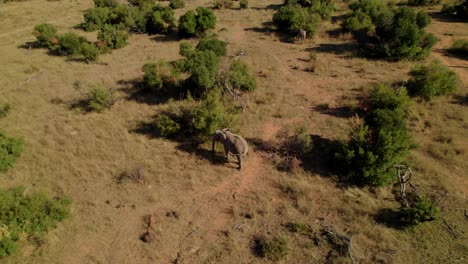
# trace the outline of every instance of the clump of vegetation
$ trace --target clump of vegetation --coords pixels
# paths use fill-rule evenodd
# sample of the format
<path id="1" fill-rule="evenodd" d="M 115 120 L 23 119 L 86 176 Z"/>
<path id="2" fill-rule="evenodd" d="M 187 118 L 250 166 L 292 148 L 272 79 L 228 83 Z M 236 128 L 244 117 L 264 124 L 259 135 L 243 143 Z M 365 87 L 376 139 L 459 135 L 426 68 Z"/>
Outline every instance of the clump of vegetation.
<path id="1" fill-rule="evenodd" d="M 170 4 L 169 5 L 172 9 L 176 9 L 185 7 L 186 4 L 184 0 L 170 0 Z"/>
<path id="2" fill-rule="evenodd" d="M 458 39 L 454 41 L 449 51 L 454 54 L 466 57 L 468 57 L 468 39 Z"/>
<path id="3" fill-rule="evenodd" d="M 460 1 L 456 1 L 456 3 L 452 4 L 445 3 L 442 8 L 441 12 L 447 15 L 456 17 L 460 19 L 467 20 L 468 20 L 468 0 L 462 0 Z"/>
<path id="4" fill-rule="evenodd" d="M 308 37 L 313 37 L 318 30 L 321 19 L 320 15 L 311 11 L 310 9 L 297 4 L 286 4 L 279 9 L 273 16 L 273 21 L 277 28 L 282 31 L 292 34 L 297 34 L 301 28 L 306 31 Z"/>
<path id="5" fill-rule="evenodd" d="M 2 132 L 0 130 L 0 172 L 4 171 L 11 167 L 15 161 L 19 156 L 22 152 L 24 143 L 22 139 L 20 139 L 9 137 Z"/>
<path id="6" fill-rule="evenodd" d="M 228 9 L 232 7 L 233 5 L 233 1 L 231 0 L 214 0 L 213 3 L 214 8 L 219 9 Z"/>
<path id="7" fill-rule="evenodd" d="M 94 31 L 102 28 L 103 26 L 108 24 L 110 19 L 111 11 L 109 8 L 105 7 L 98 7 L 90 9 L 89 9 L 85 11 L 84 16 L 85 23 L 82 25 L 84 30 L 89 31 Z"/>
<path id="8" fill-rule="evenodd" d="M 82 43 L 86 43 L 88 41 L 83 37 L 79 36 L 73 32 L 69 32 L 62 35 L 59 35 L 58 41 L 58 45 L 54 47 L 54 50 L 60 55 L 72 55 L 76 56 L 81 54 L 81 49 Z"/>
<path id="9" fill-rule="evenodd" d="M 82 43 L 81 48 L 81 52 L 85 60 L 94 61 L 96 61 L 98 58 L 100 53 L 100 49 L 94 44 L 85 42 L 86 43 Z"/>
<path id="10" fill-rule="evenodd" d="M 171 65 L 164 61 L 160 61 L 157 63 L 147 63 L 143 65 L 142 70 L 144 72 L 143 81 L 143 87 L 147 90 L 154 93 L 159 93 L 168 92 L 168 89 L 172 88 L 176 88 L 178 85 L 178 80 L 176 71 Z"/>
<path id="11" fill-rule="evenodd" d="M 350 134 L 350 141 L 342 143 L 340 148 L 335 155 L 341 163 L 340 164 L 347 179 L 357 184 L 362 185 L 382 186 L 387 185 L 395 180 L 393 168 L 394 164 L 399 164 L 402 159 L 414 146 L 409 132 L 406 126 L 408 111 L 409 100 L 405 89 L 399 89 L 395 91 L 388 85 L 380 84 L 375 87 L 364 104 L 364 122 L 356 123 Z"/>
<path id="12" fill-rule="evenodd" d="M 231 87 L 246 91 L 252 91 L 256 89 L 256 81 L 255 77 L 250 74 L 249 70 L 248 65 L 236 60 L 231 63 L 227 76 L 227 80 Z"/>
<path id="13" fill-rule="evenodd" d="M 117 7 L 118 4 L 116 0 L 93 0 L 94 3 L 96 7 L 108 7 L 112 8 Z"/>
<path id="14" fill-rule="evenodd" d="M 0 258 L 8 256 L 14 253 L 18 250 L 18 241 L 21 235 L 41 237 L 45 232 L 54 227 L 60 222 L 67 218 L 70 214 L 69 207 L 71 200 L 67 197 L 51 199 L 42 193 L 38 193 L 29 195 L 24 194 L 24 188 L 15 188 L 7 190 L 0 190 Z"/>
<path id="15" fill-rule="evenodd" d="M 179 19 L 178 27 L 180 35 L 186 37 L 191 37 L 197 35 L 201 35 L 205 33 L 209 29 L 214 29 L 216 24 L 216 17 L 213 11 L 208 9 L 204 7 L 197 7 L 195 12 L 192 10 L 187 11 L 186 13 L 182 15 Z"/>
<path id="16" fill-rule="evenodd" d="M 435 96 L 444 95 L 456 89 L 459 81 L 457 74 L 437 61 L 435 61 L 428 65 L 418 65 L 412 69 L 409 73 L 411 77 L 406 84 L 408 91 L 411 96 L 417 96 L 429 101 Z"/>
<path id="17" fill-rule="evenodd" d="M 227 52 L 227 46 L 226 42 L 217 39 L 211 38 L 202 38 L 196 47 L 197 50 L 204 51 L 209 50 L 214 52 L 218 57 L 226 56 Z"/>
<path id="18" fill-rule="evenodd" d="M 240 6 L 240 9 L 247 9 L 249 4 L 248 0 L 240 0 L 239 2 Z"/>
<path id="19" fill-rule="evenodd" d="M 441 3 L 441 0 L 408 0 L 408 4 L 410 5 L 417 6 L 423 6 L 436 5 Z"/>
<path id="20" fill-rule="evenodd" d="M 52 48 L 55 43 L 56 45 L 58 40 L 57 35 L 57 30 L 55 26 L 50 24 L 44 23 L 45 24 L 40 24 L 35 26 L 33 33 L 33 34 L 37 39 L 39 46 L 47 48 Z"/>
<path id="21" fill-rule="evenodd" d="M 434 199 L 430 199 L 425 196 L 417 198 L 413 205 L 408 208 L 404 208 L 402 211 L 402 217 L 404 221 L 413 225 L 416 225 L 422 222 L 436 220 L 440 217 L 440 208 L 436 204 Z"/>
<path id="22" fill-rule="evenodd" d="M 436 42 L 434 35 L 426 33 L 424 29 L 431 21 L 430 16 L 426 13 L 421 11 L 417 13 L 411 8 L 405 7 L 394 9 L 381 1 L 375 0 L 360 0 L 350 5 L 350 9 L 354 12 L 343 22 L 343 27 L 355 33 L 355 35 L 361 43 L 369 46 L 368 52 L 372 55 L 383 57 L 393 60 L 410 59 L 419 59 L 427 57 L 430 50 Z"/>
<path id="23" fill-rule="evenodd" d="M 275 151 L 279 159 L 278 166 L 277 164 L 279 170 L 288 171 L 295 171 L 299 170 L 302 166 L 303 162 L 307 157 L 313 148 L 313 144 L 311 136 L 307 132 L 304 127 L 298 127 L 291 133 L 290 129 L 285 128 L 279 131 L 277 137 L 279 140 L 278 146 Z"/>
<path id="24" fill-rule="evenodd" d="M 100 85 L 93 85 L 87 94 L 87 102 L 88 106 L 91 111 L 100 112 L 105 111 L 103 110 L 108 109 L 112 106 L 113 100 L 113 94 L 111 90 L 105 88 Z"/>
<path id="25" fill-rule="evenodd" d="M 3 118 L 7 116 L 11 110 L 11 105 L 9 103 L 5 103 L 1 105 L 0 106 L 0 118 Z"/>
<path id="26" fill-rule="evenodd" d="M 205 139 L 221 127 L 230 127 L 233 123 L 237 114 L 237 110 L 231 107 L 226 107 L 219 90 L 214 90 L 204 95 L 203 99 L 198 102 L 192 101 L 186 106 L 181 108 L 173 107 L 163 114 L 159 115 L 156 126 L 161 136 L 171 138 L 191 138 L 197 140 Z"/>
<path id="27" fill-rule="evenodd" d="M 274 261 L 278 261 L 285 258 L 288 254 L 289 251 L 288 242 L 285 238 L 281 237 L 276 237 L 269 239 L 262 237 L 254 239 L 255 246 L 254 244 L 254 250 L 257 255 L 262 258 L 266 257 Z"/>
<path id="28" fill-rule="evenodd" d="M 165 6 L 155 5 L 147 23 L 147 29 L 148 33 L 155 34 L 161 33 L 165 34 L 173 31 L 175 25 L 174 10 L 169 7 Z"/>
<path id="29" fill-rule="evenodd" d="M 123 47 L 126 46 L 128 38 L 128 32 L 124 30 L 118 28 L 114 26 L 106 25 L 102 27 L 102 28 L 98 33 L 98 39 L 103 43 L 104 43 L 107 48 L 114 49 L 118 49 Z"/>

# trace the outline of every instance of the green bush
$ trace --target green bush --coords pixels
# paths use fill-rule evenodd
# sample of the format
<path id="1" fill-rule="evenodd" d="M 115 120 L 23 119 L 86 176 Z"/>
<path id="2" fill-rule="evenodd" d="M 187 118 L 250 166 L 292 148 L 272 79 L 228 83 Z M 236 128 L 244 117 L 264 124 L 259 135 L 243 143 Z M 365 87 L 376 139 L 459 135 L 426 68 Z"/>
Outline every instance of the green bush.
<path id="1" fill-rule="evenodd" d="M 422 222 L 435 220 L 439 219 L 440 215 L 440 208 L 436 206 L 435 201 L 428 198 L 423 196 L 417 200 L 412 207 L 403 209 L 402 211 L 403 219 L 407 222 L 411 224 L 416 225 Z"/>
<path id="2" fill-rule="evenodd" d="M 188 42 L 181 42 L 179 46 L 179 53 L 180 55 L 185 57 L 189 57 L 190 55 L 194 50 L 192 44 Z"/>
<path id="3" fill-rule="evenodd" d="M 436 38 L 431 34 L 427 34 L 424 29 L 431 21 L 430 16 L 424 12 L 420 12 L 416 13 L 413 9 L 406 7 L 399 8 L 394 10 L 383 2 L 375 0 L 360 0 L 350 5 L 350 9 L 354 12 L 343 22 L 343 27 L 354 32 L 365 32 L 366 37 L 362 42 L 369 42 L 370 39 L 375 39 L 377 43 L 376 47 L 369 46 L 369 51 L 379 56 L 385 57 L 392 60 L 411 59 L 419 59 L 427 57 L 430 50 L 436 42 Z M 357 33 L 356 36 L 362 36 Z"/>
<path id="4" fill-rule="evenodd" d="M 239 2 L 240 6 L 240 9 L 247 9 L 249 4 L 248 0 L 240 0 Z"/>
<path id="5" fill-rule="evenodd" d="M 408 4 L 410 5 L 417 6 L 424 6 L 440 4 L 441 0 L 408 0 Z"/>
<path id="6" fill-rule="evenodd" d="M 444 14 L 457 17 L 464 20 L 468 20 L 468 0 L 462 0 L 452 5 L 445 3 L 442 8 L 441 12 Z"/>
<path id="7" fill-rule="evenodd" d="M 213 2 L 214 8 L 219 9 L 227 9 L 231 8 L 233 4 L 233 0 L 214 0 Z"/>
<path id="8" fill-rule="evenodd" d="M 335 154 L 342 165 L 343 172 L 346 176 L 348 180 L 360 185 L 365 185 L 380 186 L 392 183 L 395 179 L 393 166 L 399 163 L 404 156 L 414 147 L 408 130 L 406 124 L 409 100 L 404 89 L 400 89 L 395 92 L 387 85 L 379 85 L 374 88 L 366 102 L 364 103 L 365 107 L 364 122 L 355 125 L 350 134 L 350 140 L 341 144 L 340 150 Z"/>
<path id="9" fill-rule="evenodd" d="M 81 53 L 81 44 L 88 41 L 83 37 L 79 36 L 72 32 L 69 32 L 62 35 L 59 35 L 57 47 L 53 47 L 57 52 L 60 55 L 80 55 Z"/>
<path id="10" fill-rule="evenodd" d="M 156 126 L 161 136 L 172 138 L 180 137 L 185 139 L 190 138 L 196 140 L 204 140 L 211 136 L 215 131 L 221 127 L 230 127 L 234 122 L 237 112 L 230 108 L 225 106 L 219 90 L 212 90 L 204 95 L 203 101 L 197 102 L 189 102 L 189 106 L 184 108 L 174 108 L 167 112 L 159 116 Z"/>
<path id="11" fill-rule="evenodd" d="M 85 42 L 86 43 L 82 43 L 81 47 L 81 51 L 86 61 L 87 60 L 91 61 L 95 61 L 97 60 L 100 53 L 100 51 L 98 47 L 94 44 Z"/>
<path id="12" fill-rule="evenodd" d="M 319 14 L 313 12 L 308 8 L 303 7 L 297 4 L 289 4 L 284 6 L 283 6 L 275 13 L 273 17 L 273 21 L 277 28 L 282 31 L 292 34 L 296 34 L 301 29 L 306 31 L 308 37 L 313 37 L 318 30 L 319 25 L 321 19 Z"/>
<path id="13" fill-rule="evenodd" d="M 177 9 L 185 7 L 186 4 L 184 0 L 170 0 L 169 6 L 173 9 Z"/>
<path id="14" fill-rule="evenodd" d="M 0 118 L 2 118 L 6 117 L 9 113 L 11 109 L 11 105 L 9 103 L 5 103 L 1 105 L 0 106 Z"/>
<path id="15" fill-rule="evenodd" d="M 203 51 L 210 50 L 214 52 L 217 56 L 226 56 L 227 52 L 227 44 L 223 41 L 216 39 L 202 38 L 196 47 L 197 50 Z"/>
<path id="16" fill-rule="evenodd" d="M 183 15 L 179 18 L 179 35 L 189 37 L 199 34 L 198 35 L 204 34 L 208 29 L 214 29 L 216 24 L 216 17 L 212 10 L 210 10 L 204 7 L 197 7 L 195 12 L 191 10 L 188 11 Z"/>
<path id="17" fill-rule="evenodd" d="M 274 261 L 278 261 L 285 258 L 288 254 L 289 251 L 288 242 L 285 238 L 279 237 L 275 237 L 271 239 L 267 239 L 262 237 L 263 238 L 257 238 L 255 242 L 256 243 L 255 248 L 257 254 L 261 257 L 266 257 Z"/>
<path id="18" fill-rule="evenodd" d="M 227 79 L 229 83 L 232 87 L 247 91 L 252 91 L 256 89 L 256 81 L 255 77 L 250 74 L 249 69 L 247 65 L 239 61 L 233 61 L 230 66 L 229 70 L 227 74 Z"/>
<path id="19" fill-rule="evenodd" d="M 175 71 L 171 65 L 164 61 L 160 61 L 157 63 L 147 63 L 143 65 L 142 70 L 144 72 L 143 81 L 143 87 L 148 91 L 155 93 L 167 92 L 169 88 L 174 88 L 178 86 L 178 82 L 177 77 Z"/>
<path id="20" fill-rule="evenodd" d="M 0 258 L 10 255 L 16 252 L 18 247 L 17 242 L 21 234 L 28 236 L 32 236 L 41 237 L 45 232 L 54 227 L 60 222 L 70 216 L 69 206 L 72 201 L 67 197 L 51 199 L 42 193 L 38 193 L 29 195 L 24 194 L 25 188 L 14 188 L 7 190 L 0 190 Z"/>
<path id="21" fill-rule="evenodd" d="M 173 30 L 175 26 L 174 11 L 169 7 L 164 7 L 157 4 L 154 8 L 148 21 L 147 29 L 148 33 L 154 34 L 161 33 L 168 33 Z"/>
<path id="22" fill-rule="evenodd" d="M 38 42 L 41 47 L 51 48 L 54 44 L 54 40 L 56 43 L 57 39 L 57 30 L 55 26 L 50 24 L 46 24 L 42 24 L 36 25 L 34 29 L 33 34 L 37 39 Z"/>
<path id="23" fill-rule="evenodd" d="M 0 131 L 0 172 L 4 171 L 11 167 L 13 167 L 12 166 L 16 159 L 21 153 L 22 152 L 24 143 L 23 140 L 6 136 L 3 132 Z"/>
<path id="24" fill-rule="evenodd" d="M 406 84 L 408 91 L 411 96 L 417 96 L 422 98 L 426 100 L 431 100 L 435 96 L 443 95 L 448 93 L 456 89 L 459 80 L 457 74 L 453 71 L 439 62 L 435 61 L 428 65 L 418 65 L 412 69 L 409 73 L 411 77 Z"/>
<path id="25" fill-rule="evenodd" d="M 454 54 L 468 57 L 468 39 L 459 39 L 454 41 L 452 46 L 449 50 L 450 52 Z"/>
<path id="26" fill-rule="evenodd" d="M 205 93 L 210 90 L 215 86 L 219 67 L 220 59 L 213 51 L 209 50 L 201 51 L 196 50 L 191 53 L 188 56 L 185 60 L 181 62 L 181 67 L 183 71 L 189 74 L 186 84 L 186 90 L 194 96 L 197 97 L 201 97 Z"/>
<path id="27" fill-rule="evenodd" d="M 92 31 L 100 29 L 105 25 L 110 23 L 110 19 L 111 9 L 110 9 L 106 7 L 98 7 L 90 9 L 89 9 L 85 11 L 84 16 L 85 23 L 82 25 L 84 30 L 88 31 Z"/>
<path id="28" fill-rule="evenodd" d="M 128 32 L 124 30 L 118 28 L 114 26 L 106 25 L 99 31 L 98 35 L 98 39 L 101 41 L 105 42 L 106 46 L 110 48 L 111 49 L 116 49 L 121 48 L 127 45 L 128 36 Z"/>
<path id="29" fill-rule="evenodd" d="M 103 110 L 108 109 L 112 106 L 113 100 L 113 96 L 112 91 L 106 89 L 99 85 L 93 85 L 87 94 L 87 102 L 88 106 L 91 111 L 100 112 L 105 111 Z"/>
<path id="30" fill-rule="evenodd" d="M 116 0 L 93 0 L 95 5 L 95 7 L 106 7 L 113 8 L 117 7 L 118 4 Z"/>

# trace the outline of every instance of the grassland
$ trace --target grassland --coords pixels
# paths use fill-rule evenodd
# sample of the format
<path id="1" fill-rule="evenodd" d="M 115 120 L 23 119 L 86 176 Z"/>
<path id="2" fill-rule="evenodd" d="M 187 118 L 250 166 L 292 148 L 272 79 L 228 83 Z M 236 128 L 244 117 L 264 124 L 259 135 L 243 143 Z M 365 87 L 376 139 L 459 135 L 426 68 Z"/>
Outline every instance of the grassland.
<path id="1" fill-rule="evenodd" d="M 441 203 L 442 219 L 406 229 L 394 228 L 386 221 L 399 206 L 394 193 L 397 186 L 381 188 L 361 188 L 340 185 L 335 178 L 317 166 L 310 170 L 294 173 L 278 172 L 267 154 L 255 148 L 247 158 L 245 171 L 237 171 L 234 164 L 212 164 L 205 154 L 209 144 L 203 145 L 203 150 L 195 151 L 189 146 L 155 137 L 140 127 L 168 106 L 135 95 L 134 82 L 142 78 L 141 66 L 148 61 L 179 59 L 177 37 L 132 35 L 126 47 L 101 57 L 97 63 L 87 64 L 47 54 L 46 49 L 30 49 L 24 44 L 35 40 L 31 33 L 36 24 L 47 22 L 57 25 L 60 31 L 75 31 L 92 39 L 97 36 L 73 28 L 83 21 L 82 12 L 92 6 L 92 1 L 55 1 L 31 0 L 0 5 L 0 103 L 9 102 L 12 108 L 8 116 L 0 120 L 0 127 L 9 135 L 25 139 L 25 150 L 12 169 L 0 176 L 0 187 L 25 186 L 27 190 L 41 190 L 53 195 L 67 194 L 73 200 L 71 217 L 46 236 L 42 242 L 29 242 L 24 239 L 21 253 L 0 261 L 8 263 L 189 263 L 262 263 L 268 260 L 255 256 L 255 237 L 283 237 L 288 241 L 289 253 L 285 263 L 351 263 L 350 259 L 322 233 L 327 228 L 352 238 L 352 250 L 357 263 L 419 263 L 464 262 L 468 256 L 466 210 L 468 187 L 466 176 L 468 113 L 467 109 L 468 62 L 445 53 L 454 39 L 467 37 L 468 29 L 464 23 L 451 21 L 435 13 L 429 29 L 439 40 L 429 59 L 437 58 L 459 74 L 462 84 L 454 95 L 436 99 L 429 103 L 415 103 L 412 109 L 410 127 L 418 147 L 409 157 L 415 173 L 414 183 L 420 190 L 437 195 Z M 215 10 L 218 20 L 215 32 L 228 43 L 229 55 L 244 49 L 247 55 L 241 58 L 257 75 L 258 90 L 242 96 L 249 106 L 236 127 L 249 142 L 271 141 L 282 126 L 305 125 L 310 133 L 330 143 L 345 138 L 350 125 L 348 107 L 356 105 L 365 88 L 374 83 L 406 80 L 412 62 L 391 62 L 369 60 L 355 56 L 356 45 L 348 34 L 335 34 L 340 19 L 323 25 L 317 37 L 302 45 L 286 40 L 272 29 L 269 23 L 281 0 L 251 1 L 249 10 Z M 74 106 L 87 88 L 96 83 L 115 90 L 118 104 L 105 113 L 86 113 Z M 145 226 L 143 220 L 146 215 L 154 215 L 156 238 L 154 243 L 146 244 L 139 240 Z M 116 177 L 137 167 L 143 167 L 144 181 L 116 183 Z M 315 73 L 308 71 L 310 50 L 318 53 Z M 287 223 L 304 223 L 306 231 L 293 233 L 287 228 Z M 200 5 L 211 6 L 210 1 L 194 0 L 176 14 Z M 338 2 L 336 16 L 346 13 L 345 4 Z M 440 6 L 427 9 L 434 13 Z"/>

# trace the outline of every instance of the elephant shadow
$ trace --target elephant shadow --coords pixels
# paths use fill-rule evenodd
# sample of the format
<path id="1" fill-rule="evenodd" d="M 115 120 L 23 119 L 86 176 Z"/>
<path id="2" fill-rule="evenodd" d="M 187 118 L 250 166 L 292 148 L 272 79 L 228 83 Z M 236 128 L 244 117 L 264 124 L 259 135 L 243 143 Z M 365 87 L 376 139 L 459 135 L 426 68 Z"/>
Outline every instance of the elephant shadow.
<path id="1" fill-rule="evenodd" d="M 226 159 L 222 154 L 222 152 L 216 152 L 213 154 L 211 150 L 206 149 L 202 147 L 198 144 L 193 144 L 191 141 L 190 143 L 186 142 L 183 142 L 176 146 L 176 149 L 189 153 L 198 157 L 198 158 L 206 160 L 210 162 L 214 165 L 221 165 L 230 167 L 235 168 L 237 168 L 236 162 L 233 160 L 231 160 L 232 158 L 228 161 Z"/>

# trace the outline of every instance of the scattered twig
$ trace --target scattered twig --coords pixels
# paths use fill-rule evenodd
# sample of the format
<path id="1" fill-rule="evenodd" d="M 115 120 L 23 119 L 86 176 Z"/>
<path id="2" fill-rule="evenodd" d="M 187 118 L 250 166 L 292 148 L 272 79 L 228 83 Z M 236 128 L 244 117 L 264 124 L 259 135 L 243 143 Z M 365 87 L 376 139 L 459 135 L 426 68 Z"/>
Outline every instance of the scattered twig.
<path id="1" fill-rule="evenodd" d="M 343 235 L 341 235 L 334 231 L 327 228 L 325 230 L 329 235 L 334 236 L 342 240 L 347 246 L 347 248 L 348 254 L 353 264 L 355 264 L 356 263 L 353 255 L 352 252 L 351 245 L 352 247 L 352 238 L 353 237 L 349 238 Z"/>
<path id="2" fill-rule="evenodd" d="M 200 230 L 200 227 L 197 227 L 196 229 L 192 231 L 188 234 L 187 233 L 186 238 L 190 237 Z"/>
<path id="3" fill-rule="evenodd" d="M 112 103 L 110 109 L 112 110 L 116 108 L 117 108 L 117 106 L 121 104 L 121 103 L 125 101 L 125 99 L 120 99 L 118 100 L 117 100 L 113 102 Z"/>
<path id="4" fill-rule="evenodd" d="M 443 217 L 443 221 L 452 237 L 454 238 L 458 238 L 459 237 L 458 235 L 453 229 L 447 222 Z"/>
<path id="5" fill-rule="evenodd" d="M 18 84 L 17 89 L 21 88 L 23 86 L 29 82 L 29 81 L 38 77 L 39 77 L 40 74 L 42 74 L 42 72 L 38 72 L 38 73 L 33 74 L 29 76 L 25 79 L 26 80 Z"/>
<path id="6" fill-rule="evenodd" d="M 146 219 L 146 225 L 147 225 L 146 229 L 144 233 L 141 237 L 141 240 L 146 243 L 150 243 L 154 241 L 156 238 L 156 233 L 153 231 L 152 226 L 154 222 L 154 217 L 153 215 L 149 215 Z"/>

